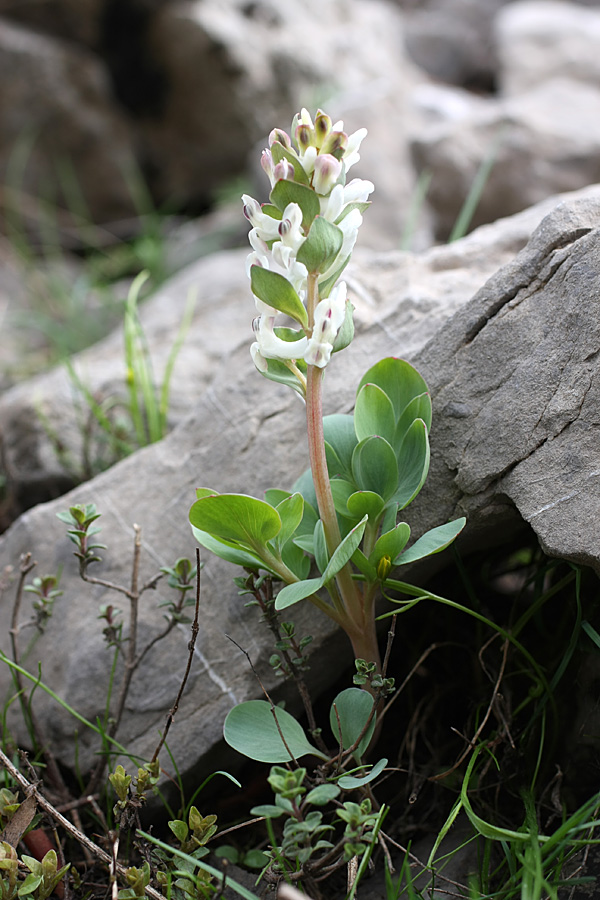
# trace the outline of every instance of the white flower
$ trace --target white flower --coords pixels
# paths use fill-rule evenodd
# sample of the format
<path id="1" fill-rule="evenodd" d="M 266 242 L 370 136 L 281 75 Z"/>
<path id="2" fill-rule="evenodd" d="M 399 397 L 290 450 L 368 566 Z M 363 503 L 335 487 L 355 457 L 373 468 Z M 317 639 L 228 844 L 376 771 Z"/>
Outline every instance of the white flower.
<path id="1" fill-rule="evenodd" d="M 250 346 L 250 351 L 254 364 L 258 371 L 265 373 L 268 369 L 268 361 L 264 358 L 260 352 L 259 343 L 255 342 Z"/>
<path id="2" fill-rule="evenodd" d="M 278 236 L 278 230 L 279 220 L 275 219 L 263 212 L 260 204 L 253 198 L 245 194 L 241 196 L 244 204 L 243 210 L 245 217 L 249 220 L 259 237 L 264 241 L 275 240 Z"/>
<path id="3" fill-rule="evenodd" d="M 257 339 L 257 350 L 264 359 L 273 359 L 286 360 L 302 358 L 308 344 L 308 338 L 304 336 L 296 341 L 286 341 L 278 337 L 274 332 L 275 316 L 262 315 L 253 321 L 253 326 Z"/>
<path id="4" fill-rule="evenodd" d="M 302 211 L 299 205 L 295 203 L 290 203 L 285 209 L 281 220 L 278 225 L 278 233 L 282 244 L 293 249 L 295 254 L 306 238 L 303 233 L 301 228 L 303 216 Z"/>
<path id="5" fill-rule="evenodd" d="M 316 157 L 314 167 L 313 188 L 319 195 L 327 195 L 333 188 L 340 175 L 342 168 L 342 164 L 332 154 L 322 154 Z"/>
<path id="6" fill-rule="evenodd" d="M 367 134 L 367 128 L 361 128 L 348 137 L 348 144 L 343 157 L 345 164 L 346 172 L 360 159 L 359 150 L 362 141 Z"/>
<path id="7" fill-rule="evenodd" d="M 347 291 L 345 282 L 340 282 L 332 291 L 329 297 L 319 302 L 315 310 L 313 331 L 303 358 L 308 365 L 314 365 L 322 368 L 328 364 L 336 337 L 344 321 L 346 312 L 346 297 Z"/>
<path id="8" fill-rule="evenodd" d="M 366 202 L 370 194 L 374 189 L 374 185 L 369 181 L 358 179 L 354 179 L 347 185 L 337 184 L 328 196 L 320 197 L 320 212 L 327 220 L 334 223 L 339 217 L 347 205 L 356 202 Z"/>

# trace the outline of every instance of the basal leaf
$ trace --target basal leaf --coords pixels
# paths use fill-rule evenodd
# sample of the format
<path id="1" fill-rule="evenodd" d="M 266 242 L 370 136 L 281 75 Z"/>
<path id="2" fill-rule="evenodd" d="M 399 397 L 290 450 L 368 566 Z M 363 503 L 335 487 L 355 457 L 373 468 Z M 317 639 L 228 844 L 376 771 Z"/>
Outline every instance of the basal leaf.
<path id="1" fill-rule="evenodd" d="M 227 715 L 224 726 L 224 738 L 228 744 L 246 757 L 266 763 L 285 763 L 309 754 L 324 759 L 328 758 L 310 744 L 302 728 L 295 718 L 280 707 L 272 708 L 268 702 L 261 700 L 250 700 L 235 706 Z"/>
<path id="2" fill-rule="evenodd" d="M 311 560 L 300 546 L 293 539 L 285 544 L 281 552 L 281 557 L 283 562 L 296 576 L 301 581 L 309 577 L 311 566 Z"/>
<path id="3" fill-rule="evenodd" d="M 352 476 L 351 461 L 353 452 L 358 442 L 355 431 L 353 417 L 346 414 L 335 414 L 324 417 L 323 422 L 324 440 L 334 451 L 342 471 L 329 469 L 330 477 L 340 474 L 347 478 Z"/>
<path id="4" fill-rule="evenodd" d="M 289 316 L 299 323 L 305 328 L 308 324 L 308 316 L 303 303 L 291 283 L 282 275 L 258 265 L 252 265 L 250 271 L 252 293 L 266 304 Z"/>
<path id="5" fill-rule="evenodd" d="M 354 414 L 354 421 L 355 431 L 359 441 L 363 440 L 372 435 L 378 435 L 383 437 L 393 446 L 396 427 L 396 422 L 393 405 L 387 395 L 377 384 L 368 383 L 363 385 L 357 396 Z"/>
<path id="6" fill-rule="evenodd" d="M 361 734 L 370 716 L 374 701 L 371 694 L 358 688 L 351 687 L 343 691 L 336 696 L 330 710 L 330 724 L 335 740 L 339 743 L 340 739 L 344 750 L 349 749 L 357 740 Z M 354 754 L 359 759 L 367 748 L 373 734 L 376 722 L 374 715 L 368 729 Z"/>
<path id="7" fill-rule="evenodd" d="M 193 526 L 192 531 L 197 542 L 220 558 L 239 566 L 256 569 L 261 568 L 274 574 L 276 574 L 259 556 L 233 543 L 221 540 Z"/>
<path id="8" fill-rule="evenodd" d="M 320 572 L 323 573 L 327 567 L 329 561 L 329 557 L 322 522 L 320 519 L 316 522 L 313 534 L 313 549 L 316 565 Z"/>
<path id="9" fill-rule="evenodd" d="M 393 449 L 385 438 L 375 435 L 362 440 L 355 448 L 352 457 L 352 471 L 355 483 L 360 490 L 369 491 L 379 494 L 386 501 L 390 499 L 395 492 L 398 485 L 398 463 Z"/>
<path id="10" fill-rule="evenodd" d="M 405 508 L 419 492 L 427 476 L 429 465 L 429 445 L 427 428 L 422 420 L 417 418 L 409 428 L 401 445 L 398 458 L 399 480 L 397 489 L 394 495 L 394 499 L 398 504 L 400 509 Z"/>
<path id="11" fill-rule="evenodd" d="M 324 585 L 335 576 L 351 558 L 361 541 L 368 520 L 366 515 L 346 536 L 340 543 L 332 555 L 328 565 L 323 575 L 322 582 Z"/>
<path id="12" fill-rule="evenodd" d="M 214 496 L 206 496 L 194 503 L 189 514 L 191 524 L 200 530 L 227 541 L 237 542 L 257 551 L 278 534 L 281 528 L 281 520 L 277 511 L 266 502 L 250 496 L 241 494 L 223 494 Z"/>
<path id="13" fill-rule="evenodd" d="M 379 494 L 369 491 L 359 491 L 354 493 L 348 498 L 347 505 L 348 510 L 353 518 L 361 519 L 368 514 L 370 524 L 374 524 L 377 521 L 384 507 L 384 500 Z"/>
<path id="14" fill-rule="evenodd" d="M 276 545 L 280 550 L 296 531 L 303 517 L 304 505 L 304 501 L 302 496 L 298 491 L 279 503 L 276 508 L 282 523 L 281 529 L 276 538 Z"/>
<path id="15" fill-rule="evenodd" d="M 407 406 L 396 424 L 393 442 L 394 449 L 399 449 L 407 431 L 413 421 L 420 418 L 424 421 L 428 431 L 430 430 L 432 417 L 431 399 L 428 393 L 424 393 L 414 398 Z"/>
<path id="16" fill-rule="evenodd" d="M 366 383 L 373 383 L 379 386 L 388 396 L 392 404 L 396 420 L 398 420 L 406 407 L 415 397 L 427 392 L 427 385 L 415 368 L 405 361 L 391 356 L 378 362 L 365 373 L 359 385 L 358 393 Z"/>
<path id="17" fill-rule="evenodd" d="M 265 501 L 275 508 L 285 499 L 291 496 L 291 492 L 275 488 L 265 490 L 264 497 Z"/>
<path id="18" fill-rule="evenodd" d="M 348 508 L 347 503 L 352 494 L 355 493 L 356 488 L 354 484 L 342 478 L 332 478 L 330 483 L 334 504 L 337 514 L 344 517 L 349 517 L 350 515 Z"/>
<path id="19" fill-rule="evenodd" d="M 313 221 L 306 239 L 297 251 L 296 259 L 305 265 L 309 273 L 323 273 L 331 266 L 340 250 L 343 242 L 343 234 L 341 230 L 319 214 Z"/>
<path id="20" fill-rule="evenodd" d="M 384 556 L 390 557 L 390 561 L 395 561 L 407 543 L 410 537 L 410 528 L 408 524 L 401 522 L 392 530 L 383 534 L 378 538 L 368 559 L 375 568 Z"/>
<path id="21" fill-rule="evenodd" d="M 430 530 L 423 535 L 406 551 L 397 556 L 394 561 L 394 565 L 401 565 L 418 560 L 442 551 L 452 543 L 465 526 L 467 520 L 462 517 L 458 519 Z"/>

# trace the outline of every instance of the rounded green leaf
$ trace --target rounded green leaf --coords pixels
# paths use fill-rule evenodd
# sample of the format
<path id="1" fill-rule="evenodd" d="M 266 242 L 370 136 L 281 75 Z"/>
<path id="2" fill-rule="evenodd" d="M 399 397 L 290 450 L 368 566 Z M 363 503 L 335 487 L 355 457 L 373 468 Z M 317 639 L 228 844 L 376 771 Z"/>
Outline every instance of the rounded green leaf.
<path id="1" fill-rule="evenodd" d="M 308 317 L 305 307 L 293 286 L 283 275 L 265 268 L 259 265 L 252 265 L 250 270 L 251 280 L 251 289 L 253 294 L 266 304 L 289 316 L 299 323 L 305 328 L 308 323 Z"/>
<path id="2" fill-rule="evenodd" d="M 406 551 L 393 560 L 395 565 L 401 565 L 418 560 L 442 551 L 452 543 L 465 526 L 466 518 L 463 517 L 430 530 L 423 535 Z"/>
<path id="3" fill-rule="evenodd" d="M 406 361 L 392 357 L 388 357 L 378 362 L 365 373 L 359 385 L 358 394 L 365 384 L 370 383 L 376 384 L 386 393 L 392 404 L 396 420 L 398 420 L 406 407 L 415 397 L 427 392 L 428 388 L 424 380 L 416 370 Z"/>
<path id="4" fill-rule="evenodd" d="M 368 558 L 370 563 L 376 567 L 381 559 L 387 555 L 393 562 L 402 551 L 410 537 L 410 528 L 407 523 L 401 522 L 394 529 L 383 534 L 378 538 Z"/>
<path id="5" fill-rule="evenodd" d="M 305 265 L 309 273 L 323 273 L 331 266 L 340 250 L 343 242 L 343 233 L 339 228 L 331 223 L 321 215 L 317 215 L 312 223 L 307 238 L 300 247 L 296 256 L 297 260 Z"/>
<path id="6" fill-rule="evenodd" d="M 332 478 L 330 482 L 331 489 L 335 508 L 338 515 L 349 518 L 348 499 L 355 493 L 356 489 L 354 484 L 342 478 Z"/>
<path id="7" fill-rule="evenodd" d="M 300 493 L 296 492 L 279 503 L 276 508 L 282 523 L 281 529 L 276 538 L 276 544 L 280 550 L 296 531 L 303 517 L 304 505 L 304 499 Z"/>
<path id="8" fill-rule="evenodd" d="M 245 545 L 255 550 L 259 549 L 278 534 L 281 528 L 281 520 L 279 514 L 269 503 L 250 496 L 241 494 L 223 494 L 203 497 L 192 505 L 189 516 L 191 524 L 197 528 L 215 537 Z"/>
<path id="9" fill-rule="evenodd" d="M 408 430 L 400 447 L 398 458 L 398 467 L 400 474 L 397 490 L 394 494 L 394 499 L 398 504 L 400 509 L 405 508 L 419 492 L 426 479 L 429 467 L 429 460 L 430 454 L 427 428 L 422 420 L 416 419 Z"/>
<path id="10" fill-rule="evenodd" d="M 362 518 L 367 514 L 371 523 L 375 523 L 381 514 L 384 507 L 384 500 L 380 495 L 371 491 L 359 491 L 354 493 L 348 498 L 347 505 L 348 510 L 354 518 Z"/>
<path id="11" fill-rule="evenodd" d="M 376 384 L 368 383 L 363 385 L 357 396 L 354 414 L 354 422 L 356 434 L 360 441 L 372 435 L 381 435 L 393 446 L 396 425 L 396 421 L 393 406 L 387 394 Z"/>
<path id="12" fill-rule="evenodd" d="M 229 745 L 248 758 L 267 763 L 287 763 L 293 758 L 298 759 L 305 755 L 311 754 L 322 759 L 328 758 L 310 744 L 303 729 L 293 716 L 280 707 L 273 708 L 268 702 L 261 700 L 252 700 L 237 705 L 227 715 L 224 725 L 224 738 Z"/>
<path id="13" fill-rule="evenodd" d="M 371 694 L 358 688 L 348 688 L 337 695 L 332 704 L 330 711 L 330 724 L 334 737 L 339 744 L 341 740 L 342 748 L 346 750 L 353 746 L 362 733 L 371 713 L 374 701 Z M 365 752 L 373 734 L 377 718 L 373 716 L 368 728 L 357 749 L 354 753 L 358 758 Z"/>
<path id="14" fill-rule="evenodd" d="M 351 464 L 352 454 L 358 442 L 355 430 L 353 416 L 345 414 L 335 414 L 324 417 L 323 422 L 324 439 L 327 445 L 331 446 L 338 464 L 342 468 L 329 469 L 330 478 L 336 475 L 343 475 L 347 477 L 351 475 Z"/>
<path id="15" fill-rule="evenodd" d="M 399 449 L 406 433 L 414 420 L 421 419 L 425 422 L 428 432 L 431 427 L 432 415 L 431 398 L 427 392 L 416 397 L 408 404 L 397 422 L 393 440 L 393 445 L 395 449 Z"/>
<path id="16" fill-rule="evenodd" d="M 305 798 L 305 802 L 317 806 L 323 806 L 340 795 L 340 789 L 336 784 L 326 783 L 317 786 L 308 793 Z"/>
<path id="17" fill-rule="evenodd" d="M 386 501 L 392 497 L 398 485 L 398 463 L 395 452 L 385 438 L 375 435 L 365 439 L 356 446 L 352 456 L 352 473 L 357 486 L 360 490 L 369 491 L 379 494 Z"/>
<path id="18" fill-rule="evenodd" d="M 323 582 L 322 578 L 314 578 L 293 583 L 285 586 L 278 594 L 275 600 L 275 609 L 281 610 L 289 607 L 312 595 L 322 587 Z"/>

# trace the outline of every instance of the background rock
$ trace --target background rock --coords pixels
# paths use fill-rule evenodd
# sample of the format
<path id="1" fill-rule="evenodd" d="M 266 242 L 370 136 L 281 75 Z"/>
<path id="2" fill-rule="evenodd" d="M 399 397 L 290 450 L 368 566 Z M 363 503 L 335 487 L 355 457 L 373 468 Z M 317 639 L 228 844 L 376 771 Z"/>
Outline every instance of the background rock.
<path id="1" fill-rule="evenodd" d="M 409 518 L 416 534 L 462 512 L 470 518 L 463 545 L 503 542 L 529 522 L 549 552 L 600 568 L 600 548 L 594 525 L 597 515 L 598 320 L 588 296 L 600 273 L 600 189 L 561 205 L 540 224 L 531 241 L 444 324 L 445 314 L 429 320 L 431 340 L 423 348 L 410 301 L 408 314 L 400 295 L 394 306 L 361 331 L 349 352 L 336 358 L 327 377 L 326 412 L 350 410 L 357 376 L 378 359 L 389 354 L 410 356 L 429 381 L 434 405 L 431 475 Z M 23 515 L 0 542 L 3 561 L 16 564 L 21 553 L 32 550 L 43 573 L 64 564 L 64 597 L 28 664 L 42 658 L 43 677 L 61 696 L 91 720 L 102 711 L 111 660 L 95 622 L 97 605 L 110 599 L 103 589 L 80 590 L 69 547 L 54 519 L 56 511 L 76 502 L 95 502 L 102 513 L 107 578 L 127 579 L 134 517 L 143 529 L 143 577 L 178 556 L 194 553 L 186 514 L 198 484 L 259 495 L 270 485 L 288 486 L 304 466 L 303 411 L 295 397 L 254 374 L 245 343 L 224 363 L 193 412 L 167 439 L 136 454 L 72 493 Z M 178 764 L 185 772 L 199 762 L 218 738 L 223 717 L 230 705 L 256 693 L 256 686 L 248 668 L 224 635 L 229 633 L 251 653 L 268 685 L 272 684 L 266 639 L 251 610 L 244 609 L 231 582 L 231 567 L 211 557 L 203 574 L 201 632 L 192 682 L 183 700 L 172 741 Z M 120 739 L 136 754 L 151 754 L 177 679 L 169 651 L 181 660 L 188 640 L 184 630 L 173 633 L 168 646 L 154 652 L 138 674 Z M 38 712 L 61 759 L 73 761 L 72 720 L 37 693 Z M 310 627 L 317 650 L 326 639 L 331 660 L 334 629 L 304 608 L 293 615 L 302 633 Z M 143 609 L 143 632 L 159 627 L 160 613 L 147 597 Z M 437 260 L 440 272 L 463 259 L 458 244 Z M 80 765 L 89 763 L 89 745 L 83 736 L 79 746 Z M 0 609 L 0 630 L 7 634 L 10 603 Z M 328 666 L 313 677 L 333 679 L 337 673 Z M 341 642 L 340 665 L 349 659 L 349 650 Z M 375 271 L 385 272 L 382 256 Z"/>

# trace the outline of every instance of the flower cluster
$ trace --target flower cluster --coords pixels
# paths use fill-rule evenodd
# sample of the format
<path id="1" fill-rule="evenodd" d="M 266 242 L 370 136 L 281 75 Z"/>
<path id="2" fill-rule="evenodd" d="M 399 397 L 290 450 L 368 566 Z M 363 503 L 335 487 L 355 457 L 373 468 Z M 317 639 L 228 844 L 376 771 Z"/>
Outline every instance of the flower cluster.
<path id="1" fill-rule="evenodd" d="M 352 308 L 346 296 L 346 284 L 338 280 L 351 255 L 373 183 L 355 178 L 346 185 L 346 173 L 359 158 L 359 147 L 367 131 L 363 128 L 349 136 L 343 130 L 343 122 L 332 123 L 330 117 L 319 109 L 314 122 L 304 108 L 292 121 L 292 138 L 283 130 L 274 128 L 269 137 L 269 148 L 263 151 L 261 163 L 271 185 L 270 201 L 262 206 L 250 196 L 243 194 L 244 214 L 253 226 L 248 236 L 252 249 L 246 264 L 259 316 L 254 320 L 255 341 L 250 349 L 257 369 L 274 380 L 286 381 L 301 392 L 307 364 L 323 368 L 329 361 L 331 353 L 347 345 L 352 337 Z M 276 318 L 282 312 L 301 326 L 300 330 L 276 325 Z"/>

